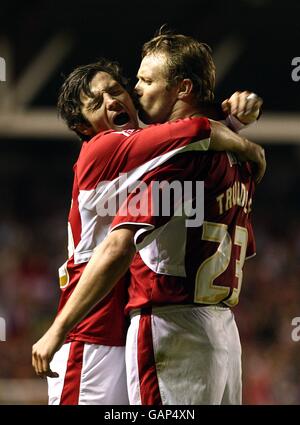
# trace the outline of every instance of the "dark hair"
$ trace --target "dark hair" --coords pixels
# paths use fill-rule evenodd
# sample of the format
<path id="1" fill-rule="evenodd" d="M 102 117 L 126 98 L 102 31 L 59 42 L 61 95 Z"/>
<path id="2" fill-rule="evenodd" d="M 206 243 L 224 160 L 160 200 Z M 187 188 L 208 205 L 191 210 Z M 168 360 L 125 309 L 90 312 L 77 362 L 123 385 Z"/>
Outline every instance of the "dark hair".
<path id="1" fill-rule="evenodd" d="M 215 66 L 211 54 L 211 48 L 206 44 L 200 42 L 192 37 L 180 34 L 176 34 L 169 30 L 164 25 L 158 31 L 152 39 L 144 44 L 142 51 L 142 58 L 149 54 L 165 54 L 167 58 L 166 66 L 166 70 L 168 85 L 171 86 L 175 84 L 180 80 L 187 78 L 193 82 L 193 88 L 192 93 L 194 94 L 197 105 L 204 103 L 208 103 L 213 102 L 214 98 L 215 76 Z"/>
<path id="2" fill-rule="evenodd" d="M 128 90 L 128 81 L 122 74 L 119 63 L 102 58 L 96 62 L 91 64 L 80 66 L 73 70 L 65 80 L 60 90 L 57 105 L 59 114 L 71 130 L 75 131 L 82 141 L 91 138 L 83 134 L 78 130 L 78 125 L 83 124 L 89 124 L 81 112 L 82 103 L 80 97 L 82 93 L 92 98 L 95 96 L 90 89 L 90 83 L 94 76 L 99 72 L 105 72 L 107 73 L 127 90 Z"/>

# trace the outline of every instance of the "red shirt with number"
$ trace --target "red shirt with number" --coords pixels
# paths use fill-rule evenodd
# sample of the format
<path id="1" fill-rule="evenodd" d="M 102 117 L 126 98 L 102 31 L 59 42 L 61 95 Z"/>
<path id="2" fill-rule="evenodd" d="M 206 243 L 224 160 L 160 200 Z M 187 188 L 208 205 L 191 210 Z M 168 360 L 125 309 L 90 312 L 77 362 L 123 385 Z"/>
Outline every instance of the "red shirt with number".
<path id="1" fill-rule="evenodd" d="M 208 304 L 216 304 L 222 302 L 232 307 L 237 304 L 242 282 L 242 269 L 245 258 L 255 255 L 255 243 L 251 219 L 252 199 L 255 185 L 252 176 L 251 169 L 248 163 L 241 164 L 231 155 L 224 152 L 207 152 L 203 153 L 184 153 L 144 176 L 143 181 L 147 187 L 141 198 L 140 214 L 132 213 L 132 204 L 135 194 L 131 194 L 126 200 L 127 216 L 119 212 L 112 224 L 111 230 L 125 223 L 130 223 L 144 226 L 136 234 L 138 251 L 130 268 L 131 280 L 129 291 L 129 299 L 126 309 L 127 314 L 132 309 L 173 304 L 187 304 L 191 303 Z M 187 225 L 187 217 L 175 215 L 153 215 L 153 203 L 159 198 L 154 195 L 154 182 L 162 183 L 178 181 L 184 191 L 184 185 L 192 181 L 194 185 L 192 193 L 185 197 L 183 205 L 192 201 L 194 208 L 204 207 L 204 219 L 194 227 Z M 204 181 L 204 197 L 196 183 Z M 178 209 L 178 200 L 174 194 L 172 199 Z M 164 192 L 165 200 L 169 192 Z"/>

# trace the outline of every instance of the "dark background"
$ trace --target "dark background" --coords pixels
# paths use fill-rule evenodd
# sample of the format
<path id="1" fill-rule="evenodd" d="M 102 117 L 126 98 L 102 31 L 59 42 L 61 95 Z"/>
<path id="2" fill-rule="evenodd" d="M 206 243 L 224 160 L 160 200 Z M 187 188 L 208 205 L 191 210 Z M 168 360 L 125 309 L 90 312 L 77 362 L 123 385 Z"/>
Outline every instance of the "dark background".
<path id="1" fill-rule="evenodd" d="M 244 404 L 300 404 L 300 343 L 292 340 L 292 319 L 300 315 L 300 223 L 299 219 L 300 181 L 300 131 L 296 124 L 300 122 L 300 84 L 291 80 L 292 59 L 300 55 L 300 4 L 295 0 L 280 2 L 268 0 L 206 1 L 95 1 L 50 1 L 7 2 L 0 7 L 0 56 L 5 58 L 7 67 L 7 81 L 0 84 L 0 316 L 6 319 L 6 342 L 0 342 L 0 403 L 46 403 L 45 383 L 34 376 L 31 366 L 31 346 L 48 327 L 56 311 L 58 296 L 57 269 L 66 258 L 67 215 L 71 199 L 72 169 L 81 145 L 57 120 L 53 125 L 46 119 L 41 130 L 36 129 L 40 123 L 37 113 L 49 111 L 55 119 L 55 105 L 63 74 L 68 74 L 75 66 L 88 63 L 102 56 L 118 60 L 134 85 L 142 44 L 153 36 L 156 29 L 165 23 L 177 31 L 197 38 L 209 44 L 218 58 L 217 64 L 221 77 L 216 88 L 216 98 L 221 101 L 236 90 L 250 89 L 264 98 L 263 116 L 250 132 L 252 139 L 265 145 L 268 169 L 264 180 L 257 190 L 254 219 L 257 242 L 257 255 L 246 267 L 240 303 L 235 309 L 243 347 Z M 68 42 L 69 48 L 36 92 L 22 101 L 21 91 L 15 90 L 24 75 L 55 36 Z M 46 55 L 44 74 L 59 52 L 60 43 Z M 238 52 L 229 69 L 224 72 L 224 64 L 232 51 Z M 33 114 L 28 129 L 18 117 Z M 270 122 L 270 116 L 284 131 L 280 137 Z M 227 39 L 231 44 L 229 50 L 217 55 Z M 258 135 L 261 128 L 267 128 L 263 137 Z M 293 119 L 296 130 L 292 130 L 289 119 Z"/>

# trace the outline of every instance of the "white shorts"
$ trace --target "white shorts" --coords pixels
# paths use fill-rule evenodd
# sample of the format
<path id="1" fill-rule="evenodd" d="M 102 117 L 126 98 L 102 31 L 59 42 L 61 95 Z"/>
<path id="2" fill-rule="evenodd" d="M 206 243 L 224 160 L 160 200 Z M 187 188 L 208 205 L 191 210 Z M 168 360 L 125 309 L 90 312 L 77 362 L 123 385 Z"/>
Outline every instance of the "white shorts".
<path id="1" fill-rule="evenodd" d="M 171 306 L 154 308 L 151 314 L 137 312 L 132 314 L 131 321 L 127 336 L 126 351 L 127 384 L 130 404 L 137 405 L 164 405 L 241 404 L 241 346 L 238 332 L 232 311 L 228 308 L 220 306 L 205 306 L 175 305 Z"/>
<path id="2" fill-rule="evenodd" d="M 48 387 L 49 405 L 128 405 L 128 399 L 126 383 L 125 356 L 125 347 L 111 347 L 100 345 L 86 343 L 78 341 L 74 341 L 69 343 L 64 344 L 55 355 L 51 363 L 51 370 L 59 373 L 59 378 L 48 378 Z"/>

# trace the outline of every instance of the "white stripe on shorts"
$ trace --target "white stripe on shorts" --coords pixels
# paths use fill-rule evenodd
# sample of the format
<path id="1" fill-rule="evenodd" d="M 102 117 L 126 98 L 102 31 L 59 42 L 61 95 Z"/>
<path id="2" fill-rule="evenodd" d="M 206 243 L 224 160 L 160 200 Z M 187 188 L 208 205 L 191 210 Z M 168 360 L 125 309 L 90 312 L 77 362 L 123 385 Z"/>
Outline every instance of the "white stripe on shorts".
<path id="1" fill-rule="evenodd" d="M 74 394 L 78 392 L 78 404 L 83 405 L 128 405 L 127 385 L 126 381 L 125 358 L 125 347 L 112 347 L 94 344 L 83 343 L 82 365 L 79 388 L 74 381 Z M 51 363 L 51 369 L 59 374 L 59 378 L 48 378 L 48 386 L 49 404 L 61 404 L 61 398 L 63 393 L 71 343 L 67 343 L 62 346 L 60 350 L 56 353 Z M 73 371 L 68 369 L 68 374 Z M 78 366 L 74 363 L 74 369 Z"/>

